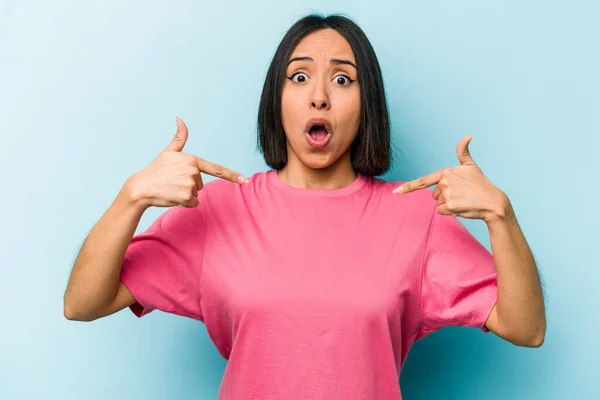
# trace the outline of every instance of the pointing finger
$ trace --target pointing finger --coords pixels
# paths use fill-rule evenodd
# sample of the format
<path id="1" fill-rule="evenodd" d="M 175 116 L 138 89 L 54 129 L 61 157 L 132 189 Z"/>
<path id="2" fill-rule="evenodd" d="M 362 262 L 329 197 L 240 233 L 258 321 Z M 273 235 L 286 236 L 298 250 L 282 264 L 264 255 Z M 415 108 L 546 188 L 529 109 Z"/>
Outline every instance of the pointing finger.
<path id="1" fill-rule="evenodd" d="M 441 171 L 438 171 L 431 174 L 425 176 L 405 183 L 393 190 L 394 194 L 406 193 L 425 188 L 432 186 L 438 183 L 441 177 Z"/>
<path id="2" fill-rule="evenodd" d="M 233 170 L 224 167 L 218 164 L 213 163 L 203 159 L 196 157 L 197 165 L 200 171 L 212 176 L 230 181 L 235 183 L 242 184 L 247 183 L 248 179 L 241 174 Z"/>

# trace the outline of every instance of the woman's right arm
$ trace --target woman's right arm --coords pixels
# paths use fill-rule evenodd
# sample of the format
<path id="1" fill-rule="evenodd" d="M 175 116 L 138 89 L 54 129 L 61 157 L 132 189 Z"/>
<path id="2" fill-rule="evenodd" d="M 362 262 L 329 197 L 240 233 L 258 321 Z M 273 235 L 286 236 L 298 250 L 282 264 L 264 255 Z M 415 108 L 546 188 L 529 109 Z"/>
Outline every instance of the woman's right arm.
<path id="1" fill-rule="evenodd" d="M 120 280 L 122 265 L 129 245 L 145 210 L 151 206 L 162 207 L 182 206 L 195 207 L 199 205 L 198 192 L 204 187 L 201 172 L 240 184 L 246 183 L 247 179 L 235 171 L 223 167 L 192 155 L 181 153 L 188 137 L 187 128 L 182 120 L 178 119 L 176 135 L 166 149 L 149 165 L 143 170 L 131 176 L 123 186 L 112 204 L 91 231 L 82 246 L 74 264 L 64 295 L 64 315 L 68 320 L 91 321 L 114 313 L 132 304 L 136 301 L 130 292 Z"/>
<path id="2" fill-rule="evenodd" d="M 111 205 L 90 232 L 83 244 L 74 264 L 64 296 L 64 315 L 68 320 L 91 321 L 112 314 L 134 303 L 135 299 L 120 280 L 121 268 L 127 248 L 147 207 L 143 200 L 135 195 L 131 188 L 131 177 L 123 187 Z"/>

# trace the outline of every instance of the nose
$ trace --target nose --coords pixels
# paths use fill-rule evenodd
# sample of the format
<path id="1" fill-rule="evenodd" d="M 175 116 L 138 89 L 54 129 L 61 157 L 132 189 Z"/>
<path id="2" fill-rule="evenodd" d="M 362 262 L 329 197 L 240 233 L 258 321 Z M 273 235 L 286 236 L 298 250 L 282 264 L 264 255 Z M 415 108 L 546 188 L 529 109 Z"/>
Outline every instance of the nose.
<path id="1" fill-rule="evenodd" d="M 316 100 L 311 103 L 311 107 L 318 110 L 329 109 L 329 106 L 327 101 Z"/>
<path id="2" fill-rule="evenodd" d="M 314 85 L 316 86 L 313 92 L 311 100 L 311 109 L 322 110 L 326 110 L 330 108 L 330 103 L 324 86 L 321 82 L 320 84 Z"/>

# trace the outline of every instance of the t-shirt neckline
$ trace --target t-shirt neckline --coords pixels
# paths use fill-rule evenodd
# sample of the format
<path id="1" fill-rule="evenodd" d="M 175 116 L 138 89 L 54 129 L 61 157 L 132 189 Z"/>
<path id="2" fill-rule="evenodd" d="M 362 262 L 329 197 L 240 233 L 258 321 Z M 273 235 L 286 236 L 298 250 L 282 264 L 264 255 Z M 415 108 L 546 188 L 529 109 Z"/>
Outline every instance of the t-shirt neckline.
<path id="1" fill-rule="evenodd" d="M 347 195 L 355 192 L 361 189 L 365 184 L 368 178 L 358 173 L 355 180 L 347 186 L 337 189 L 326 189 L 304 188 L 294 187 L 284 182 L 278 175 L 276 170 L 273 169 L 266 172 L 270 182 L 279 189 L 287 193 L 305 196 L 328 197 L 337 197 Z"/>

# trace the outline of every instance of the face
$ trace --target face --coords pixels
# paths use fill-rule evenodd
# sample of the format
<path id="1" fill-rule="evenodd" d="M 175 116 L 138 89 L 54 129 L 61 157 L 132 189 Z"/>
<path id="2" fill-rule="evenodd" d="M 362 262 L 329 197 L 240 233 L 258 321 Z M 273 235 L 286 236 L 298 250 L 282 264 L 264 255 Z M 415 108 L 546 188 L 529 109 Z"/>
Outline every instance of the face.
<path id="1" fill-rule="evenodd" d="M 288 165 L 301 163 L 315 170 L 330 167 L 340 163 L 350 163 L 350 146 L 356 136 L 360 121 L 360 91 L 354 54 L 348 42 L 336 31 L 331 28 L 314 32 L 303 39 L 292 52 L 286 71 L 286 77 L 282 94 L 282 121 L 287 140 Z"/>

